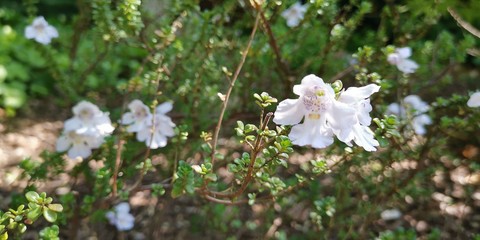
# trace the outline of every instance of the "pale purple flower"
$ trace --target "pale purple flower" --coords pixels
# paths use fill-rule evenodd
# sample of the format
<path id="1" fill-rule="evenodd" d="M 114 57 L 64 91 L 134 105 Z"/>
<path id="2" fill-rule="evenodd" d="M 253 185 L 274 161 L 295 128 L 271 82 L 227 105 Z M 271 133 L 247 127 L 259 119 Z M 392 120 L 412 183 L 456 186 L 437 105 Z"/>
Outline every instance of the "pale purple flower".
<path id="1" fill-rule="evenodd" d="M 175 135 L 174 129 L 175 125 L 172 121 L 170 117 L 165 114 L 172 110 L 173 104 L 169 102 L 166 102 L 156 107 L 155 114 L 151 117 L 149 122 L 145 125 L 138 129 L 136 137 L 139 142 L 145 142 L 146 146 L 152 149 L 156 149 L 158 148 L 165 147 L 167 143 L 167 137 L 171 137 Z"/>
<path id="2" fill-rule="evenodd" d="M 480 107 L 480 91 L 473 93 L 470 97 L 467 103 L 467 106 L 472 107 Z"/>
<path id="3" fill-rule="evenodd" d="M 42 44 L 46 45 L 50 43 L 52 38 L 56 38 L 59 36 L 58 32 L 53 26 L 49 25 L 43 16 L 38 16 L 40 17 L 35 18 L 32 24 L 26 27 L 25 30 L 25 37 L 28 39 L 34 39 L 38 42 Z"/>
<path id="4" fill-rule="evenodd" d="M 303 78 L 300 85 L 294 85 L 293 92 L 300 97 L 297 99 L 287 99 L 279 103 L 273 120 L 276 124 L 285 125 L 294 125 L 291 130 L 289 136 L 293 144 L 301 146 L 310 145 L 315 148 L 323 148 L 333 143 L 335 135 L 340 140 L 351 145 L 351 140 L 363 147 L 368 151 L 375 151 L 374 146 L 378 146 L 378 142 L 374 139 L 371 131 L 364 128 L 370 125 L 371 119 L 368 114 L 371 110 L 371 106 L 369 102 L 368 97 L 380 88 L 374 84 L 361 88 L 350 88 L 340 94 L 337 101 L 335 92 L 329 84 L 324 83 L 322 79 L 312 74 Z M 300 122 L 304 119 L 303 123 Z"/>
<path id="5" fill-rule="evenodd" d="M 58 139 L 56 143 L 56 150 L 59 152 L 68 151 L 67 155 L 71 158 L 81 157 L 85 158 L 91 155 L 92 149 L 99 148 L 104 141 L 104 137 L 112 133 L 114 129 L 109 118 L 108 113 L 103 112 L 95 105 L 86 101 L 82 101 L 72 108 L 74 115 L 73 117 L 65 121 L 63 133 Z"/>
<path id="6" fill-rule="evenodd" d="M 307 4 L 303 5 L 299 2 L 297 2 L 291 6 L 287 9 L 281 13 L 281 16 L 287 20 L 287 26 L 291 27 L 295 27 L 299 25 L 299 24 L 303 19 L 308 7 Z"/>
<path id="7" fill-rule="evenodd" d="M 399 219 L 402 215 L 402 213 L 397 209 L 386 209 L 388 210 L 384 210 L 381 214 L 381 219 L 385 221 L 395 220 Z"/>
<path id="8" fill-rule="evenodd" d="M 425 125 L 430 125 L 432 122 L 431 118 L 425 113 L 429 111 L 429 106 L 426 102 L 422 101 L 420 97 L 416 95 L 409 95 L 404 98 L 403 102 L 403 106 L 397 103 L 390 104 L 387 108 L 387 113 L 397 115 L 400 119 L 409 121 L 415 133 L 421 135 L 425 134 L 426 130 Z"/>
<path id="9" fill-rule="evenodd" d="M 111 123 L 108 113 L 102 111 L 95 105 L 87 101 L 82 101 L 74 106 L 72 110 L 74 115 L 71 119 L 66 120 L 64 125 L 65 131 L 74 131 L 79 134 L 83 134 L 97 136 L 105 136 L 110 134 L 113 132 L 114 128 Z"/>
<path id="10" fill-rule="evenodd" d="M 130 209 L 130 205 L 126 202 L 122 202 L 115 206 L 113 211 L 110 211 L 106 213 L 106 218 L 109 220 L 110 224 L 114 225 L 119 231 L 126 231 L 131 230 L 134 226 L 135 219 L 133 215 L 129 213 Z"/>
<path id="11" fill-rule="evenodd" d="M 87 135 L 83 134 L 79 134 L 74 131 L 68 131 L 58 138 L 56 142 L 56 151 L 63 152 L 68 150 L 67 155 L 71 158 L 78 158 L 76 157 L 86 158 L 91 155 L 92 149 L 99 148 L 102 143 L 103 143 L 103 139 L 96 136 Z"/>
<path id="12" fill-rule="evenodd" d="M 415 72 L 418 67 L 419 67 L 417 63 L 409 59 L 408 58 L 412 55 L 412 51 L 410 47 L 405 47 L 401 48 L 397 48 L 394 53 L 389 54 L 387 58 L 388 62 L 393 65 L 396 65 L 398 69 L 402 72 L 407 74 Z"/>
<path id="13" fill-rule="evenodd" d="M 152 115 L 148 106 L 147 106 L 141 101 L 135 98 L 128 106 L 130 112 L 123 114 L 121 122 L 122 124 L 129 125 L 127 128 L 127 132 L 137 132 L 147 127 L 151 124 L 152 119 Z"/>

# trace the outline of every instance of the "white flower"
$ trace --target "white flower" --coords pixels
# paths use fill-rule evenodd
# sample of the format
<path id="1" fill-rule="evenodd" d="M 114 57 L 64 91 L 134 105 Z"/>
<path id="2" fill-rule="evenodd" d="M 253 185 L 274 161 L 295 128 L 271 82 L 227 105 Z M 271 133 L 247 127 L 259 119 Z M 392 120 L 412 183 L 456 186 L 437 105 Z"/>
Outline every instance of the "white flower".
<path id="1" fill-rule="evenodd" d="M 64 128 L 66 132 L 70 131 L 74 131 L 78 134 L 84 134 L 94 136 L 105 136 L 110 134 L 113 132 L 114 128 L 111 123 L 108 113 L 103 112 L 95 105 L 91 103 L 86 101 L 82 101 L 73 107 L 74 117 L 71 118 L 65 121 Z"/>
<path id="2" fill-rule="evenodd" d="M 470 97 L 467 103 L 467 106 L 472 107 L 480 107 L 480 91 L 473 93 Z"/>
<path id="3" fill-rule="evenodd" d="M 114 211 L 110 211 L 106 213 L 106 217 L 112 225 L 116 226 L 119 231 L 125 231 L 130 230 L 134 227 L 134 223 L 135 219 L 133 215 L 129 213 L 130 209 L 129 203 L 125 202 L 121 202 L 123 203 L 120 203 L 114 207 Z"/>
<path id="4" fill-rule="evenodd" d="M 335 98 L 335 93 L 333 89 L 330 85 L 324 83 L 322 79 L 312 74 L 303 78 L 300 85 L 295 85 L 293 89 L 294 93 L 300 96 L 298 99 L 287 99 L 279 103 L 273 121 L 278 124 L 285 125 L 294 125 L 289 135 L 292 143 L 301 146 L 310 145 L 315 148 L 323 148 L 333 143 L 333 136 L 336 135 L 338 139 L 348 144 L 353 141 L 370 151 L 372 147 L 379 144 L 373 138 L 371 131 L 362 128 L 370 125 L 371 118 L 367 115 L 371 110 L 368 98 L 373 92 L 378 91 L 378 86 L 373 85 L 362 88 L 352 88 L 342 93 L 338 101 Z M 304 119 L 303 123 L 299 124 L 302 119 Z"/>
<path id="5" fill-rule="evenodd" d="M 416 134 L 422 135 L 426 133 L 425 125 L 430 125 L 432 122 L 431 118 L 425 113 L 429 110 L 429 105 L 423 101 L 422 101 L 420 97 L 416 95 L 410 95 L 405 97 L 403 101 L 403 106 L 398 104 L 399 103 L 394 103 L 390 104 L 387 108 L 387 113 L 397 115 L 400 119 L 409 120 Z"/>
<path id="6" fill-rule="evenodd" d="M 369 113 L 372 111 L 372 107 L 368 98 L 374 93 L 379 91 L 380 86 L 374 84 L 370 84 L 361 88 L 354 87 L 350 87 L 345 91 L 340 94 L 338 101 L 348 104 L 356 110 L 357 123 L 353 126 L 353 130 L 350 136 L 344 141 L 349 145 L 351 145 L 350 141 L 354 141 L 358 145 L 362 147 L 367 151 L 376 151 L 375 147 L 380 145 L 374 137 L 373 133 L 368 126 L 370 126 L 372 118 L 371 118 Z"/>
<path id="7" fill-rule="evenodd" d="M 53 26 L 49 25 L 43 16 L 38 16 L 40 17 L 35 18 L 32 24 L 26 27 L 25 32 L 25 37 L 28 39 L 34 39 L 38 42 L 42 44 L 46 45 L 50 43 L 52 38 L 57 38 L 59 35 L 57 31 Z"/>
<path id="8" fill-rule="evenodd" d="M 396 65 L 398 69 L 402 72 L 407 74 L 415 72 L 415 70 L 419 67 L 417 63 L 409 59 L 408 58 L 412 55 L 412 51 L 410 47 L 406 47 L 402 48 L 397 48 L 394 53 L 389 54 L 387 58 L 388 62 L 393 65 Z"/>
<path id="9" fill-rule="evenodd" d="M 144 103 L 137 99 L 131 102 L 128 106 L 130 110 L 130 112 L 125 113 L 122 117 L 121 123 L 124 124 L 129 125 L 126 130 L 129 132 L 137 132 L 142 130 L 143 129 L 148 127 L 152 120 L 152 115 L 149 108 Z"/>
<path id="10" fill-rule="evenodd" d="M 69 150 L 67 154 L 70 158 L 78 158 L 76 157 L 86 158 L 91 155 L 93 149 L 100 147 L 103 142 L 103 138 L 99 138 L 99 137 L 81 134 L 78 134 L 74 131 L 68 131 L 58 138 L 56 144 L 56 151 L 61 152 Z"/>
<path id="11" fill-rule="evenodd" d="M 172 103 L 166 102 L 156 107 L 154 116 L 151 118 L 151 122 L 143 128 L 137 131 L 137 140 L 141 142 L 145 142 L 148 148 L 155 149 L 166 146 L 167 142 L 167 137 L 171 137 L 175 135 L 174 130 L 175 124 L 171 120 L 171 118 L 164 114 L 170 111 L 173 107 Z"/>
<path id="12" fill-rule="evenodd" d="M 397 209 L 386 209 L 388 210 L 384 210 L 381 214 L 381 218 L 386 221 L 399 219 L 402 215 L 402 213 Z"/>
<path id="13" fill-rule="evenodd" d="M 291 27 L 295 27 L 299 25 L 300 21 L 303 20 L 304 16 L 307 10 L 307 4 L 303 5 L 299 2 L 297 2 L 291 6 L 287 9 L 281 13 L 281 16 L 287 20 L 287 26 Z"/>

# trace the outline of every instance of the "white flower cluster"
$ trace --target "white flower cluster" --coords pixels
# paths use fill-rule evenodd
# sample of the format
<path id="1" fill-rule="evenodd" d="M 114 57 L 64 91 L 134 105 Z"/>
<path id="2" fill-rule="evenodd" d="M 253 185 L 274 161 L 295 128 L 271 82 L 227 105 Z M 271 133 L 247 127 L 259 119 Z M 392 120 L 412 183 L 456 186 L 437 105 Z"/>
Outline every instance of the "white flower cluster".
<path id="1" fill-rule="evenodd" d="M 372 119 L 369 114 L 372 109 L 369 98 L 374 93 L 379 91 L 380 87 L 375 84 L 370 84 L 361 88 L 353 87 L 341 91 L 337 97 L 334 90 L 329 84 L 324 83 L 322 79 L 312 74 L 303 78 L 301 84 L 294 86 L 293 92 L 300 97 L 297 99 L 287 99 L 279 103 L 273 121 L 278 124 L 283 125 L 294 125 L 289 135 L 292 143 L 301 146 L 310 145 L 315 148 L 323 148 L 328 146 L 334 142 L 334 135 L 340 140 L 352 147 L 352 141 L 363 148 L 368 151 L 374 151 L 379 144 L 369 127 Z M 303 123 L 300 123 L 303 118 Z"/>
<path id="2" fill-rule="evenodd" d="M 417 63 L 412 60 L 408 59 L 412 54 L 412 51 L 410 47 L 405 47 L 401 48 L 397 48 L 394 53 L 389 54 L 387 58 L 388 62 L 393 65 L 397 66 L 398 70 L 406 74 L 413 73 L 415 72 L 418 67 L 419 67 Z"/>
<path id="3" fill-rule="evenodd" d="M 115 206 L 113 211 L 110 211 L 106 213 L 106 218 L 109 220 L 110 224 L 114 225 L 119 231 L 126 231 L 131 230 L 134 226 L 135 219 L 133 215 L 129 213 L 130 209 L 130 205 L 126 202 L 122 202 Z"/>
<path id="4" fill-rule="evenodd" d="M 387 108 L 387 114 L 392 114 L 397 115 L 400 119 L 404 120 L 408 120 L 411 124 L 415 133 L 419 135 L 422 135 L 426 133 L 425 125 L 430 125 L 432 122 L 431 118 L 426 113 L 429 109 L 429 105 L 423 101 L 422 101 L 420 97 L 416 95 L 409 95 L 404 98 L 402 105 L 395 103 L 390 104 Z"/>
<path id="5" fill-rule="evenodd" d="M 303 19 L 308 7 L 307 4 L 303 5 L 299 2 L 297 2 L 281 13 L 281 15 L 287 22 L 287 26 L 291 27 L 295 27 L 298 26 Z"/>
<path id="6" fill-rule="evenodd" d="M 128 132 L 135 132 L 137 140 L 141 142 L 145 142 L 146 146 L 152 149 L 155 149 L 166 146 L 167 142 L 167 137 L 171 137 L 175 135 L 174 130 L 175 125 L 172 121 L 171 118 L 166 115 L 173 107 L 172 103 L 166 102 L 156 107 L 155 114 L 151 113 L 149 108 L 141 100 L 133 100 L 128 106 L 130 112 L 125 113 L 122 117 L 121 123 L 125 125 L 130 125 L 126 128 Z"/>
<path id="7" fill-rule="evenodd" d="M 48 23 L 43 16 L 38 16 L 40 17 L 35 18 L 32 24 L 26 27 L 25 32 L 25 37 L 28 39 L 34 39 L 38 42 L 42 44 L 46 45 L 50 43 L 52 38 L 57 38 L 59 35 L 57 30 L 52 26 L 48 24 Z"/>
<path id="8" fill-rule="evenodd" d="M 109 135 L 113 132 L 114 128 L 111 123 L 108 113 L 102 111 L 95 105 L 86 101 L 82 101 L 73 107 L 72 112 L 73 110 L 74 115 L 73 117 L 65 121 L 63 133 L 56 142 L 56 150 L 60 152 L 67 151 L 68 149 L 68 157 L 73 158 L 80 157 L 85 158 L 91 155 L 93 149 L 98 148 L 103 142 L 105 137 Z"/>
<path id="9" fill-rule="evenodd" d="M 473 93 L 470 97 L 467 103 L 467 106 L 472 107 L 480 107 L 480 91 Z"/>

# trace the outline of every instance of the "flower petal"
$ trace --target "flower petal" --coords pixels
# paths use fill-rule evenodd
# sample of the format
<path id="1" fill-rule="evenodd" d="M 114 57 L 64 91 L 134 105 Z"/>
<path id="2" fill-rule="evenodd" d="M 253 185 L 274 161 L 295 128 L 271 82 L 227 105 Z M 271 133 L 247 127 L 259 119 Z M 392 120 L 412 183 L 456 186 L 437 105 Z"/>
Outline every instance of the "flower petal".
<path id="1" fill-rule="evenodd" d="M 71 118 L 65 121 L 64 126 L 65 133 L 66 132 L 73 131 L 79 129 L 83 127 L 83 125 L 81 121 L 78 118 L 74 117 L 75 118 Z"/>
<path id="2" fill-rule="evenodd" d="M 330 145 L 334 142 L 333 135 L 331 132 L 326 129 L 322 129 L 322 125 L 320 120 L 313 120 L 306 118 L 304 123 L 296 125 L 292 128 L 290 134 L 287 136 L 292 140 L 292 144 L 298 145 L 299 146 L 303 146 L 310 145 L 315 148 L 324 148 Z"/>
<path id="3" fill-rule="evenodd" d="M 121 121 L 122 124 L 127 125 L 133 123 L 135 120 L 135 118 L 133 114 L 134 113 L 128 112 L 124 114 L 123 115 Z"/>
<path id="4" fill-rule="evenodd" d="M 346 143 L 351 141 L 353 138 L 353 126 L 358 124 L 358 120 L 356 116 L 356 110 L 352 107 L 344 103 L 334 101 L 330 110 L 326 112 L 327 123 L 339 140 L 340 140 Z"/>
<path id="5" fill-rule="evenodd" d="M 472 94 L 469 99 L 467 103 L 467 106 L 472 107 L 480 107 L 480 92 L 476 92 Z"/>
<path id="6" fill-rule="evenodd" d="M 130 209 L 129 203 L 125 202 L 122 202 L 118 204 L 115 207 L 116 214 L 117 213 L 127 213 L 131 210 Z"/>
<path id="7" fill-rule="evenodd" d="M 151 135 L 150 128 L 145 128 L 142 130 L 137 132 L 136 137 L 139 142 L 143 142 L 147 140 L 148 136 Z"/>
<path id="8" fill-rule="evenodd" d="M 367 151 L 376 151 L 376 146 L 379 146 L 379 142 L 374 138 L 374 133 L 368 127 L 357 124 L 353 127 L 354 137 L 353 141 L 358 145 L 362 147 Z"/>
<path id="9" fill-rule="evenodd" d="M 281 102 L 280 102 L 274 114 L 273 122 L 280 125 L 289 125 L 298 124 L 304 116 L 306 111 L 304 106 L 299 99 L 287 99 Z"/>
<path id="10" fill-rule="evenodd" d="M 397 64 L 397 68 L 402 72 L 407 74 L 412 73 L 416 72 L 415 71 L 419 66 L 417 63 L 409 59 L 404 59 Z"/>
<path id="11" fill-rule="evenodd" d="M 84 159 L 91 155 L 91 153 L 92 153 L 90 148 L 83 144 L 74 144 L 70 150 L 69 150 L 67 155 L 71 158 L 81 157 Z"/>
<path id="12" fill-rule="evenodd" d="M 57 152 L 61 152 L 65 151 L 70 148 L 71 144 L 72 144 L 70 138 L 69 138 L 64 135 L 58 138 L 56 142 L 56 150 Z"/>
<path id="13" fill-rule="evenodd" d="M 400 117 L 404 117 L 405 113 L 405 112 L 401 106 L 397 103 L 391 103 L 391 104 L 387 106 L 387 109 L 386 114 L 391 114 L 396 115 Z"/>
<path id="14" fill-rule="evenodd" d="M 303 95 L 304 93 L 304 89 L 312 86 L 321 86 L 322 88 L 326 85 L 323 80 L 323 79 L 313 74 L 309 74 L 303 78 L 300 85 L 295 85 L 293 89 L 293 92 L 298 95 Z"/>
<path id="15" fill-rule="evenodd" d="M 426 125 L 430 125 L 432 122 L 431 118 L 426 114 L 422 114 L 418 116 L 417 116 L 412 119 L 412 126 L 416 134 L 420 135 L 424 135 L 426 132 L 425 124 Z"/>
<path id="16" fill-rule="evenodd" d="M 161 104 L 156 107 L 156 113 L 162 114 L 166 114 L 166 113 L 171 111 L 173 108 L 173 104 L 170 102 L 166 102 Z"/>
<path id="17" fill-rule="evenodd" d="M 47 35 L 51 38 L 57 38 L 59 35 L 57 29 L 52 26 L 47 26 L 45 30 Z"/>
<path id="18" fill-rule="evenodd" d="M 375 84 L 369 84 L 369 85 L 361 87 L 350 87 L 345 91 L 341 93 L 339 98 L 338 101 L 349 104 L 358 102 L 364 99 L 368 98 L 374 93 L 379 91 L 380 88 L 381 87 Z"/>
<path id="19" fill-rule="evenodd" d="M 27 39 L 31 39 L 35 38 L 36 33 L 34 27 L 32 26 L 27 26 L 25 29 L 25 36 Z"/>
<path id="20" fill-rule="evenodd" d="M 412 54 L 412 49 L 409 47 L 404 47 L 402 48 L 397 48 L 396 51 L 402 59 L 403 58 L 409 58 Z"/>
<path id="21" fill-rule="evenodd" d="M 406 96 L 403 101 L 407 106 L 405 106 L 407 109 L 412 110 L 415 114 L 424 113 L 428 111 L 430 107 L 429 106 L 426 102 L 422 101 L 422 99 L 417 95 L 408 95 L 410 96 Z M 410 108 L 408 107 L 409 105 L 410 107 Z"/>

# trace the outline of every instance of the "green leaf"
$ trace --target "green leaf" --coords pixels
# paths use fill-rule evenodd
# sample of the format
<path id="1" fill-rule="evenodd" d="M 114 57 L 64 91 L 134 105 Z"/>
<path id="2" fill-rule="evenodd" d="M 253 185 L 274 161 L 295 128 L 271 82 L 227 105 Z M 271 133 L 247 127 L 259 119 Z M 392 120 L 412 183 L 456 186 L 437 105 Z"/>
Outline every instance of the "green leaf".
<path id="1" fill-rule="evenodd" d="M 57 212 L 62 212 L 63 210 L 63 206 L 60 204 L 49 204 L 48 207 L 51 210 Z"/>
<path id="2" fill-rule="evenodd" d="M 54 211 L 48 208 L 44 208 L 43 211 L 43 215 L 45 219 L 49 222 L 55 222 L 57 218 L 57 213 Z"/>
<path id="3" fill-rule="evenodd" d="M 208 173 L 210 174 L 206 174 L 205 177 L 207 179 L 214 182 L 217 181 L 217 175 L 214 173 Z"/>
<path id="4" fill-rule="evenodd" d="M 37 207 L 30 210 L 27 215 L 27 218 L 31 220 L 32 221 L 34 221 L 38 219 L 38 218 L 42 213 L 42 207 L 38 206 Z"/>
<path id="5" fill-rule="evenodd" d="M 0 236 L 0 240 L 7 240 L 8 238 L 8 233 L 6 232 L 1 235 Z"/>
<path id="6" fill-rule="evenodd" d="M 25 196 L 29 202 L 37 202 L 40 197 L 39 194 L 33 191 L 30 191 L 26 193 Z"/>

